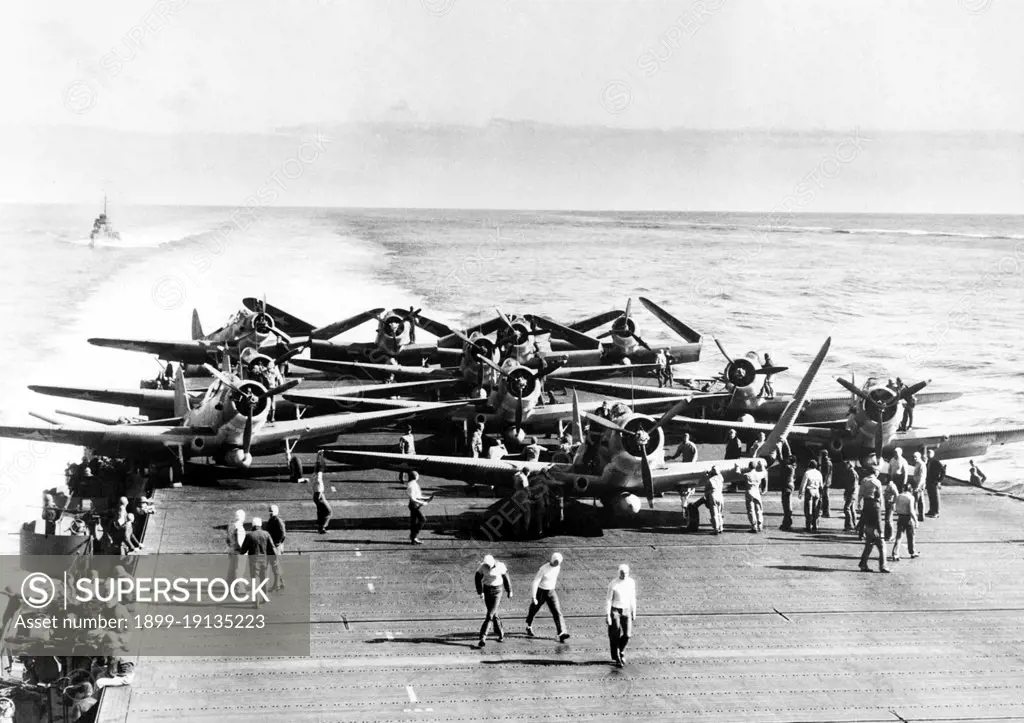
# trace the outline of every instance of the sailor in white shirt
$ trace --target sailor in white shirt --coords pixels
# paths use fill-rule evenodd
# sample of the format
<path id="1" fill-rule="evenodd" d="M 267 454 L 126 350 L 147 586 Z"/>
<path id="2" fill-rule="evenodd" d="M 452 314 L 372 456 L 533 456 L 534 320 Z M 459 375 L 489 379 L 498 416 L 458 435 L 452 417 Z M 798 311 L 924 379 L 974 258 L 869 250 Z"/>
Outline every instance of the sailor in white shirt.
<path id="1" fill-rule="evenodd" d="M 233 521 L 228 524 L 226 535 L 226 543 L 229 555 L 229 566 L 226 580 L 231 581 L 237 580 L 242 569 L 242 559 L 240 555 L 240 549 L 245 537 L 246 532 L 244 526 L 246 514 L 244 510 L 237 510 Z"/>
<path id="2" fill-rule="evenodd" d="M 564 631 L 565 625 L 557 594 L 555 589 L 562 566 L 563 556 L 557 552 L 552 554 L 549 562 L 542 565 L 535 576 L 531 586 L 531 602 L 526 620 L 526 632 L 529 637 L 534 637 L 532 624 L 542 605 L 547 604 L 555 622 L 559 643 L 569 639 L 570 634 Z"/>
<path id="3" fill-rule="evenodd" d="M 619 566 L 618 577 L 609 584 L 606 605 L 606 621 L 608 628 L 610 648 L 613 662 L 619 667 L 623 667 L 625 660 L 624 651 L 629 641 L 636 615 L 636 589 L 635 582 L 630 576 L 630 567 L 624 564 Z"/>
<path id="4" fill-rule="evenodd" d="M 410 543 L 415 545 L 422 544 L 418 537 L 419 533 L 422 529 L 425 523 L 425 517 L 421 510 L 422 506 L 428 504 L 429 500 L 423 496 L 419 483 L 419 475 L 417 471 L 412 471 L 407 486 L 407 493 L 409 500 L 408 506 L 410 513 Z"/>
<path id="5" fill-rule="evenodd" d="M 475 574 L 475 584 L 478 595 L 485 601 L 487 611 L 485 619 L 480 629 L 478 645 L 481 648 L 485 646 L 485 638 L 488 626 L 493 622 L 493 627 L 499 643 L 505 639 L 497 611 L 500 603 L 502 587 L 510 600 L 512 597 L 511 582 L 505 565 L 495 560 L 494 556 L 487 554 Z"/>

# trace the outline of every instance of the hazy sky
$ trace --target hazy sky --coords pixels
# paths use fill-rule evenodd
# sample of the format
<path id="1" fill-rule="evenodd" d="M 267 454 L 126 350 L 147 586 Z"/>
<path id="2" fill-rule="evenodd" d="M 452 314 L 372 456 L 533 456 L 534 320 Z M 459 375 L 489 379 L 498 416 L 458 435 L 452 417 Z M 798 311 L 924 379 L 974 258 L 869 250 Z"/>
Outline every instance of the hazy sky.
<path id="1" fill-rule="evenodd" d="M 325 0 L 161 0 L 153 4 L 136 0 L 58 1 L 12 4 L 0 29 L 1 93 L 0 124 L 76 124 L 153 131 L 265 131 L 284 125 L 386 120 L 481 124 L 493 117 L 620 127 L 761 128 L 783 129 L 1024 130 L 1024 95 L 1019 91 L 1024 62 L 1024 3 L 1013 0 L 719 0 L 690 2 L 415 0 L 404 2 Z"/>

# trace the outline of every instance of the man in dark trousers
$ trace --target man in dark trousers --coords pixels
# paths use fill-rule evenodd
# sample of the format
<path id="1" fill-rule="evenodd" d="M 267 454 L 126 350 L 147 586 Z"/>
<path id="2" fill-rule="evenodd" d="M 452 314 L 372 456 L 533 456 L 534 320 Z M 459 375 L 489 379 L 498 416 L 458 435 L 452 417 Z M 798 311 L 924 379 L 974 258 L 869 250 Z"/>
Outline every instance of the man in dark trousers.
<path id="1" fill-rule="evenodd" d="M 873 549 L 877 549 L 879 558 L 879 572 L 888 573 L 889 571 L 885 563 L 885 556 L 881 525 L 880 500 L 878 496 L 873 495 L 864 499 L 864 504 L 860 521 L 865 539 L 865 543 L 858 568 L 863 572 L 872 572 L 868 566 L 868 560 Z"/>
<path id="2" fill-rule="evenodd" d="M 529 638 L 535 636 L 532 626 L 533 621 L 543 605 L 547 605 L 553 617 L 559 642 L 565 642 L 571 635 L 565 631 L 565 622 L 561 610 L 556 590 L 557 580 L 562 568 L 563 556 L 557 552 L 552 554 L 550 561 L 540 567 L 531 585 L 532 596 L 526 620 L 526 633 Z"/>
<path id="3" fill-rule="evenodd" d="M 478 595 L 485 601 L 487 613 L 479 632 L 478 648 L 483 648 L 486 643 L 485 638 L 488 626 L 492 624 L 499 643 L 504 641 L 504 636 L 498 612 L 503 587 L 509 599 L 513 597 L 510 580 L 505 564 L 496 561 L 492 555 L 486 555 L 475 574 L 475 585 Z"/>
<path id="4" fill-rule="evenodd" d="M 725 460 L 737 459 L 742 457 L 742 451 L 741 444 L 734 429 L 728 430 L 725 452 Z"/>
<path id="5" fill-rule="evenodd" d="M 859 485 L 856 463 L 852 460 L 845 460 L 835 469 L 834 478 L 844 491 L 844 531 L 854 531 L 857 527 L 857 516 L 856 495 Z"/>
<path id="6" fill-rule="evenodd" d="M 630 639 L 636 616 L 636 588 L 634 580 L 630 576 L 630 567 L 623 563 L 618 569 L 618 577 L 608 585 L 606 604 L 606 622 L 608 629 L 611 656 L 617 667 L 623 667 L 625 663 L 624 651 Z"/>
<path id="7" fill-rule="evenodd" d="M 829 490 L 832 485 L 834 469 L 830 454 L 828 450 L 822 450 L 819 460 L 819 469 L 822 475 L 821 500 L 821 512 L 820 516 L 823 518 L 830 518 L 830 507 Z"/>
<path id="8" fill-rule="evenodd" d="M 262 527 L 262 520 L 258 517 L 253 517 L 251 522 L 252 530 L 246 534 L 240 550 L 240 554 L 249 556 L 250 574 L 253 580 L 254 606 L 258 609 L 262 603 L 262 596 L 258 590 L 262 585 L 258 584 L 267 582 L 267 573 L 268 557 L 277 555 L 270 535 Z"/>
<path id="9" fill-rule="evenodd" d="M 284 521 L 279 515 L 279 506 L 273 503 L 269 508 L 269 517 L 264 527 L 265 531 L 269 534 L 273 543 L 275 553 L 269 560 L 274 579 L 274 583 L 270 589 L 272 592 L 285 589 L 285 585 L 280 566 L 280 557 L 283 553 L 283 547 L 286 537 L 286 526 Z"/>
<path id="10" fill-rule="evenodd" d="M 914 411 L 917 402 L 916 395 L 910 394 L 904 402 L 904 411 L 900 426 L 898 431 L 908 431 L 912 428 Z"/>
<path id="11" fill-rule="evenodd" d="M 411 426 L 406 426 L 404 435 L 399 440 L 399 454 L 406 455 L 416 455 L 415 438 L 413 434 L 413 430 Z M 405 475 L 409 473 L 403 471 L 399 471 L 398 480 L 401 483 L 406 483 Z"/>
<path id="12" fill-rule="evenodd" d="M 796 489 L 796 481 L 797 463 L 795 457 L 790 456 L 785 459 L 781 469 L 782 477 L 781 503 L 783 511 L 783 519 L 779 530 L 786 531 L 791 530 L 793 521 L 792 514 L 792 496 Z"/>
<path id="13" fill-rule="evenodd" d="M 938 519 L 940 510 L 940 492 L 941 484 L 945 477 L 945 467 L 937 457 L 934 449 L 927 449 L 927 462 L 926 485 L 928 500 L 928 511 L 926 516 Z"/>
<path id="14" fill-rule="evenodd" d="M 414 545 L 422 544 L 418 536 L 425 523 L 425 517 L 421 510 L 423 506 L 429 503 L 429 499 L 425 498 L 422 493 L 419 483 L 419 475 L 417 471 L 412 471 L 407 486 L 407 493 L 409 501 L 408 505 L 410 513 L 410 543 Z"/>

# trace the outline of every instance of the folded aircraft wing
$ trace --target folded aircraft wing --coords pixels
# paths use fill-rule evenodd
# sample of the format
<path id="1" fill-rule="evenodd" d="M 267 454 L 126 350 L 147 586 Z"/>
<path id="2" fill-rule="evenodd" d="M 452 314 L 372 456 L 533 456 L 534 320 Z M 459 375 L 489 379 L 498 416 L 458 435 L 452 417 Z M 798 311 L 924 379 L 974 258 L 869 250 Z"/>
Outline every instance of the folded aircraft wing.
<path id="1" fill-rule="evenodd" d="M 107 338 L 89 338 L 89 343 L 96 346 L 127 350 L 156 355 L 161 359 L 168 361 L 176 361 L 191 364 L 201 364 L 207 362 L 211 355 L 215 355 L 217 348 L 216 344 L 200 340 L 183 341 L 136 340 Z"/>
<path id="2" fill-rule="evenodd" d="M 582 390 L 626 399 L 660 397 L 674 397 L 678 400 L 687 399 L 697 402 L 708 402 L 718 400 L 728 401 L 732 393 L 705 393 L 667 387 L 661 388 L 649 385 L 634 385 L 612 382 L 578 379 L 572 377 L 558 378 L 558 384 L 576 388 Z"/>
<path id="3" fill-rule="evenodd" d="M 105 389 L 35 385 L 29 385 L 29 389 L 40 394 L 129 407 L 135 407 L 155 410 L 164 409 L 171 411 L 174 405 L 174 390 L 118 389 Z"/>
<path id="4" fill-rule="evenodd" d="M 288 336 L 302 336 L 310 334 L 314 329 L 313 325 L 290 314 L 268 303 L 264 305 L 264 301 L 251 297 L 243 298 L 243 305 L 250 311 L 258 313 L 262 306 L 266 313 L 270 315 L 278 329 Z"/>
<path id="5" fill-rule="evenodd" d="M 301 367 L 323 372 L 341 378 L 350 379 L 354 382 L 358 380 L 383 380 L 393 375 L 398 381 L 411 381 L 453 378 L 449 370 L 416 366 L 409 366 L 314 359 L 296 359 L 289 363 L 294 367 Z"/>
<path id="6" fill-rule="evenodd" d="M 703 419 L 681 416 L 675 416 L 669 421 L 695 427 L 699 427 L 756 431 L 769 433 L 775 428 L 776 424 L 769 423 L 749 422 Z M 818 427 L 806 426 L 792 426 L 788 431 L 788 436 L 828 440 L 834 436 L 833 432 L 825 426 Z"/>
<path id="7" fill-rule="evenodd" d="M 12 438 L 88 447 L 106 454 L 118 455 L 141 450 L 149 450 L 186 445 L 197 436 L 213 435 L 215 430 L 185 427 L 167 426 L 115 425 L 107 426 L 88 423 L 88 426 L 58 425 L 50 427 L 0 426 L 0 437 Z"/>
<path id="8" fill-rule="evenodd" d="M 452 410 L 461 407 L 461 403 L 420 403 L 411 407 L 344 414 L 333 414 L 310 418 L 267 423 L 253 434 L 253 446 L 263 446 L 287 440 L 291 441 L 333 437 L 343 433 L 371 429 L 406 419 L 425 416 L 450 414 Z"/>
<path id="9" fill-rule="evenodd" d="M 511 488 L 514 476 L 517 470 L 524 468 L 531 474 L 546 471 L 569 470 L 570 464 L 532 462 L 509 460 L 495 460 L 435 455 L 406 455 L 325 448 L 325 456 L 329 459 L 362 469 L 414 470 L 427 475 L 474 484 L 488 485 L 500 488 Z"/>
<path id="10" fill-rule="evenodd" d="M 622 375 L 631 373 L 644 374 L 657 368 L 657 364 L 636 364 L 627 366 L 623 365 L 574 366 L 562 366 L 549 373 L 545 378 L 550 379 L 561 379 L 565 378 L 582 379 L 599 378 L 611 375 Z M 559 354 L 555 352 L 544 357 L 550 363 L 557 363 Z"/>
<path id="11" fill-rule="evenodd" d="M 987 453 L 988 447 L 1024 441 L 1024 427 L 1003 426 L 987 428 L 950 428 L 931 433 L 925 429 L 913 429 L 908 432 L 898 434 L 886 447 L 902 446 L 905 450 L 921 447 L 936 448 L 939 459 L 949 459 L 983 455 Z"/>

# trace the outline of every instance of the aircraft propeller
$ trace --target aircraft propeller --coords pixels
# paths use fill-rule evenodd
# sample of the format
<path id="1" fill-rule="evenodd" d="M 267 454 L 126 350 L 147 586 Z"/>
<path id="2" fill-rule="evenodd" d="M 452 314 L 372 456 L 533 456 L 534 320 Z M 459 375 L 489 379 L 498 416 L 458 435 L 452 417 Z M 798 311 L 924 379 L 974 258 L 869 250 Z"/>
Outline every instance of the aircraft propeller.
<path id="1" fill-rule="evenodd" d="M 876 424 L 874 439 L 874 450 L 877 458 L 880 462 L 882 458 L 883 436 L 883 425 L 887 414 L 896 410 L 900 401 L 904 401 L 924 388 L 929 384 L 931 380 L 925 380 L 904 388 L 898 392 L 888 389 L 875 389 L 867 392 L 857 386 L 852 382 L 840 377 L 835 380 L 855 397 L 863 400 L 865 412 Z"/>
<path id="2" fill-rule="evenodd" d="M 499 309 L 495 307 L 495 310 L 502 321 L 508 328 L 511 333 L 512 343 L 516 346 L 524 344 L 529 338 L 531 332 L 521 325 L 517 326 Z"/>
<path id="3" fill-rule="evenodd" d="M 717 379 L 722 382 L 729 384 L 735 387 L 747 387 L 754 383 L 756 375 L 774 374 L 786 371 L 788 367 L 777 366 L 769 367 L 757 367 L 747 358 L 732 358 L 718 339 L 714 338 L 715 343 L 722 355 L 727 361 L 727 366 L 724 372 Z"/>
<path id="4" fill-rule="evenodd" d="M 653 509 L 654 505 L 653 500 L 654 496 L 653 479 L 648 453 L 647 446 L 653 434 L 667 422 L 681 412 L 690 400 L 683 400 L 675 405 L 666 412 L 648 429 L 641 428 L 634 430 L 628 429 L 608 419 L 588 412 L 582 412 L 583 416 L 600 425 L 624 435 L 632 436 L 636 441 L 641 461 L 641 472 L 644 489 L 650 508 Z"/>
<path id="5" fill-rule="evenodd" d="M 646 350 L 651 351 L 651 347 L 641 338 L 636 333 L 636 326 L 631 317 L 631 307 L 632 299 L 629 298 L 625 309 L 622 315 L 613 322 L 611 330 L 602 334 L 599 338 L 603 338 L 612 335 L 614 335 L 625 338 L 631 338 L 639 345 Z"/>
<path id="6" fill-rule="evenodd" d="M 517 433 L 522 430 L 522 420 L 524 412 L 524 399 L 529 397 L 544 378 L 546 376 L 562 365 L 558 364 L 547 364 L 541 370 L 536 370 L 523 366 L 518 366 L 508 372 L 483 355 L 477 355 L 477 360 L 493 369 L 505 379 L 506 390 L 510 392 L 517 400 L 515 415 L 515 428 Z"/>

